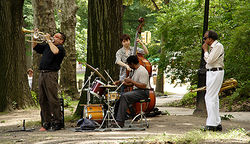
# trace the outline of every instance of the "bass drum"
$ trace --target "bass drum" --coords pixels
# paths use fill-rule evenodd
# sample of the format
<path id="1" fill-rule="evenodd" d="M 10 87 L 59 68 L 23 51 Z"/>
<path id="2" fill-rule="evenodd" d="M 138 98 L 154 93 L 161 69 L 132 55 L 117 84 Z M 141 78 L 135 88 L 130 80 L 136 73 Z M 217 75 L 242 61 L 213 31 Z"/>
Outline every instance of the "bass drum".
<path id="1" fill-rule="evenodd" d="M 90 104 L 88 105 L 84 105 L 83 117 L 86 118 L 93 120 L 99 123 L 102 123 L 104 117 L 104 113 L 103 106 L 102 104 Z"/>
<path id="2" fill-rule="evenodd" d="M 154 92 L 151 88 L 149 91 L 149 94 L 150 102 L 145 102 L 142 104 L 142 108 L 143 112 L 148 113 L 149 113 L 154 109 L 156 102 L 156 97 Z M 135 113 L 138 114 L 140 113 L 140 108 L 141 110 L 140 106 L 141 107 L 139 102 L 138 102 L 134 104 L 133 103 L 134 110 L 135 108 Z"/>

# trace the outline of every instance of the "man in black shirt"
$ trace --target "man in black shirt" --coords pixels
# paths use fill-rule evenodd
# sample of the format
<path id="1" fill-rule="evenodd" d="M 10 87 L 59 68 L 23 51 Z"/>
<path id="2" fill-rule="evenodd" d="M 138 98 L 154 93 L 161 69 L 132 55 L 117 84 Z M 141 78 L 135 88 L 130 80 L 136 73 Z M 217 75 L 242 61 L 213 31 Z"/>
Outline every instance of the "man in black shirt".
<path id="1" fill-rule="evenodd" d="M 39 101 L 41 109 L 42 128 L 38 131 L 45 131 L 51 128 L 51 126 L 53 130 L 59 130 L 63 127 L 62 122 L 62 115 L 60 111 L 60 101 L 57 95 L 58 93 L 58 72 L 60 68 L 60 66 L 65 55 L 65 51 L 63 47 L 63 44 L 66 38 L 66 36 L 62 33 L 56 33 L 53 37 L 54 41 L 52 42 L 49 34 L 46 34 L 45 36 L 47 44 L 43 45 L 41 44 L 33 43 L 33 48 L 37 53 L 42 54 L 42 56 L 39 68 L 40 72 L 39 79 Z"/>

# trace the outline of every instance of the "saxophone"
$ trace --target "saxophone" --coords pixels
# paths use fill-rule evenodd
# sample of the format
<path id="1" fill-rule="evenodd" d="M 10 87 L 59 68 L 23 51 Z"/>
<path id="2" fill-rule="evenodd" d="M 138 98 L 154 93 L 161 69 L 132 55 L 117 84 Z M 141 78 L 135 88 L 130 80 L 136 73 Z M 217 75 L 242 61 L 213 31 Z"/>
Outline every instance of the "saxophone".
<path id="1" fill-rule="evenodd" d="M 234 78 L 230 78 L 230 79 L 225 80 L 222 85 L 220 91 L 220 93 L 225 90 L 230 89 L 236 87 L 238 83 Z M 206 90 L 206 86 L 192 90 L 189 91 L 192 92 L 202 91 Z"/>

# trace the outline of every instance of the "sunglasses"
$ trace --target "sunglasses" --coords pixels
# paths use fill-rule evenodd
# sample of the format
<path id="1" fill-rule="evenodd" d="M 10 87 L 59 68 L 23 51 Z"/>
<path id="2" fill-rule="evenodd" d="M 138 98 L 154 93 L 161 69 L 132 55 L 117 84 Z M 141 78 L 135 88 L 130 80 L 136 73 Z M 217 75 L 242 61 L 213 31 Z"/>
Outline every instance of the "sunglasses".
<path id="1" fill-rule="evenodd" d="M 209 37 L 203 37 L 203 40 L 205 40 Z"/>

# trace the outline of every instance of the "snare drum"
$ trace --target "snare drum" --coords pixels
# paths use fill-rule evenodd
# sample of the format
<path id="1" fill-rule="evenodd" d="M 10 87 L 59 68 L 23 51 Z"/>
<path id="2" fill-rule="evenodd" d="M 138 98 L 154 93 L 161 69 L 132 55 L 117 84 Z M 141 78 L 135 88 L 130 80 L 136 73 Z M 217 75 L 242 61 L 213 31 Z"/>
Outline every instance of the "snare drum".
<path id="1" fill-rule="evenodd" d="M 120 98 L 120 94 L 114 91 L 115 92 L 109 92 L 109 100 L 112 101 L 118 100 Z M 107 100 L 108 100 L 108 93 L 105 95 Z"/>
<path id="2" fill-rule="evenodd" d="M 90 104 L 88 105 L 84 105 L 83 117 L 86 118 L 93 120 L 99 123 L 101 123 L 104 117 L 104 113 L 103 106 L 102 104 Z"/>
<path id="3" fill-rule="evenodd" d="M 96 96 L 102 96 L 104 94 L 105 90 L 105 88 L 99 86 L 101 86 L 106 85 L 99 80 L 94 80 L 94 81 L 90 90 L 90 93 Z"/>

